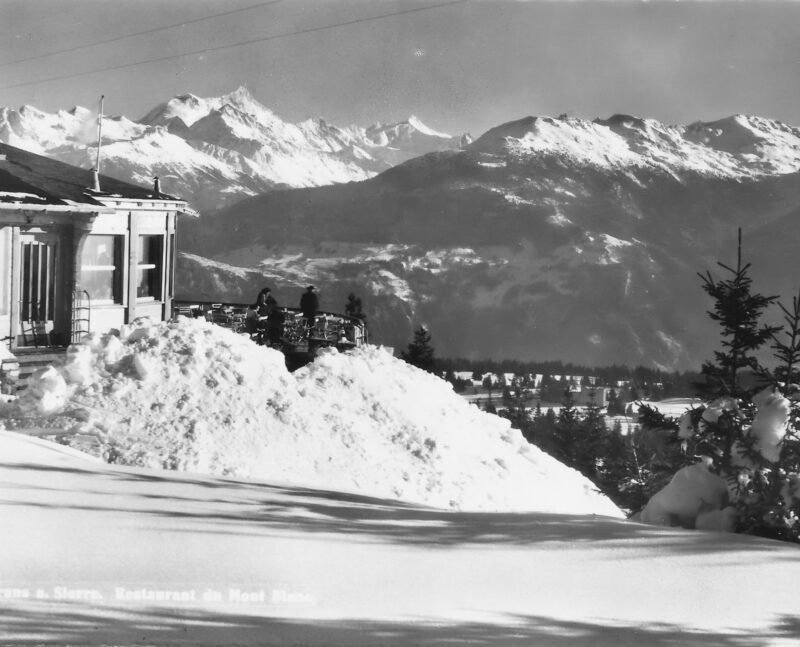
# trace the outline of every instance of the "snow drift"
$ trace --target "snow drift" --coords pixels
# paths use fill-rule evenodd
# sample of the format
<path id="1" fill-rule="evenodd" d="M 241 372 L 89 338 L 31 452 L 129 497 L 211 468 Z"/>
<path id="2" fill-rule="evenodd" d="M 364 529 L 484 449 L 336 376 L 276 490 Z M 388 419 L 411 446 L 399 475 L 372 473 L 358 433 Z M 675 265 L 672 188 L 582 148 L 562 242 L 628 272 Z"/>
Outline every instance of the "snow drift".
<path id="1" fill-rule="evenodd" d="M 717 474 L 711 469 L 712 461 L 711 456 L 703 456 L 699 462 L 682 468 L 676 472 L 670 482 L 650 499 L 639 516 L 641 521 L 651 524 L 733 532 L 737 521 L 737 513 L 733 503 L 742 496 L 724 474 Z M 745 435 L 752 439 L 752 449 L 767 461 L 777 463 L 780 457 L 781 447 L 788 430 L 790 415 L 790 401 L 769 386 L 751 398 L 757 409 L 750 428 L 745 430 Z M 716 423 L 724 413 L 735 411 L 740 405 L 733 397 L 720 397 L 705 405 L 696 426 L 702 431 L 707 425 Z M 757 467 L 749 457 L 744 446 L 738 440 L 732 444 L 732 464 L 748 469 L 737 476 L 742 486 L 748 482 Z M 688 410 L 680 419 L 678 433 L 679 438 L 686 440 L 695 435 L 694 410 Z M 794 476 L 790 474 L 781 492 L 785 505 L 791 506 L 795 497 Z"/>
<path id="2" fill-rule="evenodd" d="M 256 345 L 247 338 L 201 320 L 182 319 L 157 325 L 142 319 L 111 333 L 90 335 L 82 344 L 71 347 L 63 365 L 38 372 L 21 398 L 4 409 L 7 428 L 37 427 L 60 442 L 104 457 L 108 462 L 253 478 L 402 499 L 439 507 L 489 511 L 514 510 L 622 516 L 621 512 L 587 479 L 526 442 L 504 419 L 482 412 L 454 393 L 450 385 L 395 358 L 384 349 L 368 346 L 343 355 L 329 350 L 295 374 L 287 371 L 282 353 Z"/>

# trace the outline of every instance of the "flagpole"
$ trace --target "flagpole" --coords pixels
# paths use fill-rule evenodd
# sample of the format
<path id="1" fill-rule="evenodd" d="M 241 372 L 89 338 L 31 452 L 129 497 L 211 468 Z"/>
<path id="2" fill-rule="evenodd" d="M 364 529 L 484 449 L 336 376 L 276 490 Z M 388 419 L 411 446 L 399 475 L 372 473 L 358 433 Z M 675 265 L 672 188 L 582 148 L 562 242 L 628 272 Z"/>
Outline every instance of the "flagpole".
<path id="1" fill-rule="evenodd" d="M 100 100 L 100 107 L 98 117 L 97 145 L 96 166 L 98 173 L 100 172 L 101 150 L 102 118 L 103 120 L 104 95 L 101 95 Z"/>
<path id="2" fill-rule="evenodd" d="M 101 95 L 100 100 L 100 104 L 97 123 L 97 141 L 96 162 L 94 172 L 94 190 L 100 192 L 99 178 L 101 158 L 101 146 L 102 124 L 104 101 L 104 95 Z"/>

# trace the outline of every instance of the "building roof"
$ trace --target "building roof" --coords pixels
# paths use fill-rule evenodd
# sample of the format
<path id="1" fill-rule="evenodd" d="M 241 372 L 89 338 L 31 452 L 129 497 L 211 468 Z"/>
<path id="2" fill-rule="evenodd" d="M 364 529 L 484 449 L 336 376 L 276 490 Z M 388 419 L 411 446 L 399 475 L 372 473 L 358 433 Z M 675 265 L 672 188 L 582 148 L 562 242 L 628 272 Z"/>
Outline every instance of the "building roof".
<path id="1" fill-rule="evenodd" d="M 102 199 L 118 197 L 142 200 L 180 200 L 172 196 L 161 193 L 154 193 L 153 187 L 146 188 L 100 174 L 100 192 L 92 191 L 93 171 L 81 168 L 2 143 L 0 143 L 0 204 L 6 203 L 48 205 L 67 205 L 76 204 L 103 206 Z"/>

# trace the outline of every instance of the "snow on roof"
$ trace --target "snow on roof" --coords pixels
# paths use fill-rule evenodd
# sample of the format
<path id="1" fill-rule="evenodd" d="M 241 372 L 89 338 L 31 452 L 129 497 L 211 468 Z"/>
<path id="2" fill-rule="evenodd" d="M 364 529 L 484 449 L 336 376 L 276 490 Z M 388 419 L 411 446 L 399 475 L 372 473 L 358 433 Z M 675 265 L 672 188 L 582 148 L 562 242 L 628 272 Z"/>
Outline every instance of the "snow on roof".
<path id="1" fill-rule="evenodd" d="M 41 202 L 47 199 L 43 196 L 32 193 L 16 191 L 0 191 L 0 202 L 20 203 L 21 202 Z"/>
<path id="2" fill-rule="evenodd" d="M 5 144 L 0 143 L 0 154 L 5 155 L 5 160 L 0 163 L 0 192 L 15 194 L 26 193 L 36 196 L 37 202 L 55 205 L 76 204 L 102 205 L 101 199 L 110 195 L 134 199 L 152 199 L 152 188 L 146 188 L 101 175 L 100 180 L 103 193 L 90 192 L 88 188 L 93 185 L 92 171 L 75 166 Z M 175 199 L 168 196 L 163 196 L 159 199 Z"/>
<path id="3" fill-rule="evenodd" d="M 530 444 L 503 419 L 478 410 L 456 394 L 447 382 L 414 368 L 379 347 L 368 346 L 343 355 L 330 350 L 296 373 L 288 373 L 282 353 L 255 344 L 248 338 L 200 320 L 183 319 L 152 325 L 145 319 L 103 335 L 95 334 L 70 349 L 65 365 L 35 375 L 18 403 L 3 413 L 36 421 L 36 416 L 48 416 L 47 424 L 68 444 L 112 456 L 117 463 L 238 476 L 395 498 L 446 508 L 495 511 L 514 510 L 622 516 L 621 512 L 588 480 Z"/>

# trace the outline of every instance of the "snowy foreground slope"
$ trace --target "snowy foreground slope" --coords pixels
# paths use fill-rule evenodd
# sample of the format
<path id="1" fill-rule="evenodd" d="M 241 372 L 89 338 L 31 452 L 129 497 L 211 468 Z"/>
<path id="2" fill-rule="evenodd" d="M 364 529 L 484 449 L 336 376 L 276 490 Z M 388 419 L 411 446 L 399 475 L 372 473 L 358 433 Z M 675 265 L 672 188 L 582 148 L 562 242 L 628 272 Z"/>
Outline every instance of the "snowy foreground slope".
<path id="1" fill-rule="evenodd" d="M 342 355 L 332 350 L 293 374 L 286 369 L 282 353 L 255 345 L 250 339 L 201 320 L 187 319 L 152 326 L 146 318 L 124 327 L 116 334 L 95 335 L 70 349 L 64 366 L 38 374 L 17 404 L 0 411 L 0 421 L 10 428 L 46 427 L 60 442 L 84 449 L 119 464 L 193 471 L 216 475 L 246 477 L 401 499 L 443 508 L 495 511 L 524 510 L 622 516 L 621 512 L 584 477 L 528 443 L 504 420 L 480 411 L 455 394 L 450 385 L 393 357 L 387 350 L 370 346 Z"/>
<path id="2" fill-rule="evenodd" d="M 800 637 L 795 590 L 800 573 L 800 553 L 795 546 L 733 535 L 648 527 L 608 517 L 538 513 L 467 513 L 432 509 L 356 495 L 159 470 L 107 465 L 63 446 L 20 434 L 0 432 L 0 643 L 243 645 L 486 645 L 585 646 L 797 645 Z"/>

